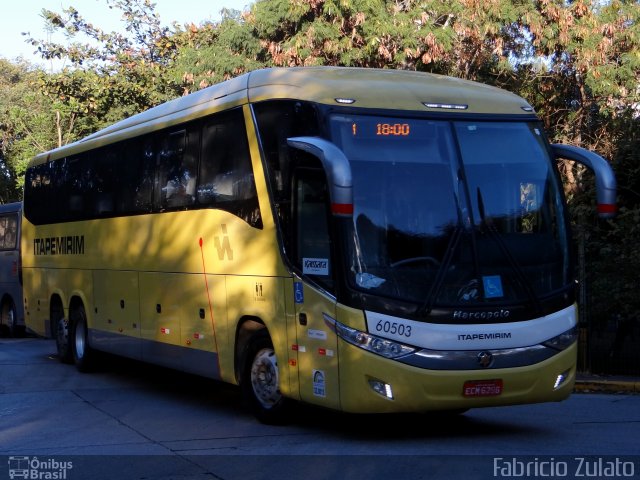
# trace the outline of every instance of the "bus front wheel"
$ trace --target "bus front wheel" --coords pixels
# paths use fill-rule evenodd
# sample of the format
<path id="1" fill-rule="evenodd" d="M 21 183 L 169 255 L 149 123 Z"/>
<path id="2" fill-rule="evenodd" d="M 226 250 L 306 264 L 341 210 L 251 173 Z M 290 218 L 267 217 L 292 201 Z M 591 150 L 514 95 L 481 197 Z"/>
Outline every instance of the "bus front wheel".
<path id="1" fill-rule="evenodd" d="M 244 399 L 255 415 L 262 423 L 271 424 L 284 424 L 288 418 L 289 403 L 280 390 L 278 364 L 272 342 L 266 330 L 262 330 L 253 335 L 247 346 L 245 358 L 243 375 L 241 381 L 242 394 Z"/>

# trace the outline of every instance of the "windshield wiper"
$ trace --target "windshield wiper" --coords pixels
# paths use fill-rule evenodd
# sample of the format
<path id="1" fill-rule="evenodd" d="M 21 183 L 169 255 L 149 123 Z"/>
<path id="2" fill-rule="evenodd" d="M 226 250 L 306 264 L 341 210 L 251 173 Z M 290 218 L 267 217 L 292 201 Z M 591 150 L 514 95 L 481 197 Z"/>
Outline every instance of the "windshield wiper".
<path id="1" fill-rule="evenodd" d="M 512 254 L 509 248 L 493 223 L 492 219 L 486 217 L 483 197 L 479 186 L 477 192 L 478 209 L 482 223 L 491 238 L 493 238 L 512 268 L 516 275 L 516 279 L 524 290 L 535 309 L 542 315 L 543 311 L 541 304 L 530 282 L 519 263 Z"/>
<path id="2" fill-rule="evenodd" d="M 465 229 L 464 225 L 470 228 L 471 236 L 472 255 L 474 260 L 474 265 L 477 273 L 478 272 L 477 249 L 475 235 L 473 228 L 473 220 L 466 215 L 460 205 L 458 195 L 454 196 L 458 217 L 458 221 L 450 238 L 444 253 L 443 258 L 425 301 L 422 306 L 418 309 L 417 313 L 422 316 L 429 316 L 444 284 L 445 279 Z M 459 168 L 457 174 L 459 185 L 461 181 L 466 186 L 464 169 Z"/>
<path id="3" fill-rule="evenodd" d="M 418 313 L 423 313 L 424 316 L 428 316 L 431 312 L 434 303 L 444 283 L 444 279 L 451 264 L 456 250 L 462 236 L 463 228 L 457 224 L 447 245 L 442 262 L 438 270 L 434 281 L 432 284 L 426 300 L 422 306 L 418 311 Z"/>

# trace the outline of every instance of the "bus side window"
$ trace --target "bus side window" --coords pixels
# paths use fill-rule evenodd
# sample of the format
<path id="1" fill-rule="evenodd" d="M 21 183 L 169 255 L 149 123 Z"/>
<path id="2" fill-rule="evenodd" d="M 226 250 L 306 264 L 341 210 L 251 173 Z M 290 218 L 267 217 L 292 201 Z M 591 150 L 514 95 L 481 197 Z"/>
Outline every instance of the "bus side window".
<path id="1" fill-rule="evenodd" d="M 202 205 L 222 209 L 237 216 L 256 228 L 261 228 L 262 224 L 247 137 L 242 111 L 238 109 L 211 117 L 209 121 L 204 124 L 202 131 L 202 148 L 197 195 L 198 202 Z"/>
<path id="2" fill-rule="evenodd" d="M 333 286 L 332 278 L 333 270 L 331 263 L 331 244 L 329 228 L 329 205 L 327 187 L 324 171 L 320 169 L 298 168 L 294 174 L 294 210 L 295 236 L 295 264 L 305 275 L 309 275 L 330 291 Z"/>
<path id="3" fill-rule="evenodd" d="M 193 204 L 195 200 L 196 170 L 197 157 L 194 153 L 194 148 L 197 144 L 195 131 L 185 129 L 175 132 L 167 132 L 160 137 L 160 147 L 157 157 L 157 176 L 155 193 L 159 209 L 169 208 L 186 207 Z"/>
<path id="4" fill-rule="evenodd" d="M 68 221 L 81 220 L 86 218 L 88 209 L 87 204 L 88 194 L 93 187 L 91 175 L 88 170 L 87 153 L 83 153 L 68 157 L 59 165 L 62 167 L 61 174 L 61 179 L 63 183 L 63 193 L 66 189 L 67 198 L 66 219 Z"/>
<path id="5" fill-rule="evenodd" d="M 289 243 L 293 235 L 291 213 L 291 203 L 292 170 L 290 150 L 287 141 L 288 137 L 305 136 L 318 136 L 320 131 L 318 115 L 313 105 L 305 102 L 288 100 L 267 100 L 253 105 L 267 174 L 267 178 L 270 184 L 274 207 L 282 232 L 285 251 L 290 251 L 294 247 Z"/>
<path id="6" fill-rule="evenodd" d="M 132 183 L 135 187 L 135 196 L 131 207 L 133 212 L 138 213 L 147 213 L 152 211 L 153 207 L 153 191 L 155 180 L 155 164 L 156 150 L 151 134 L 143 137 L 141 144 L 135 143 L 128 154 L 139 166 L 131 172 L 134 176 Z"/>
<path id="7" fill-rule="evenodd" d="M 119 156 L 119 152 L 116 146 L 101 149 L 97 151 L 90 165 L 95 179 L 93 188 L 94 204 L 94 211 L 89 213 L 93 217 L 108 216 L 113 214 L 115 209 L 116 168 Z"/>
<path id="8" fill-rule="evenodd" d="M 27 170 L 25 181 L 25 197 L 29 200 L 25 202 L 25 214 L 30 221 L 39 224 L 47 218 L 59 219 L 55 214 L 56 208 L 60 202 L 60 196 L 57 197 L 58 202 L 55 201 L 53 184 L 54 178 L 53 174 L 54 170 L 52 163 L 47 162 L 33 167 Z"/>
<path id="9" fill-rule="evenodd" d="M 17 218 L 14 214 L 13 215 L 0 217 L 0 250 L 12 250 L 16 248 L 17 240 Z"/>

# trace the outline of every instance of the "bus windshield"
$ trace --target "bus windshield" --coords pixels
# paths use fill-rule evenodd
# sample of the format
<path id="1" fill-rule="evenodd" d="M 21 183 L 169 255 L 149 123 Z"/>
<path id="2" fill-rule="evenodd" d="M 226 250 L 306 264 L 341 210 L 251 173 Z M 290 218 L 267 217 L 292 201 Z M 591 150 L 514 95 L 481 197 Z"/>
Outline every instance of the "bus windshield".
<path id="1" fill-rule="evenodd" d="M 422 305 L 425 315 L 434 307 L 460 308 L 525 303 L 539 306 L 540 300 L 564 290 L 571 283 L 568 243 L 560 185 L 538 124 L 526 122 L 453 121 L 348 115 L 333 115 L 331 121 L 332 139 L 344 152 L 352 167 L 354 215 L 347 234 L 349 283 L 357 290 Z"/>

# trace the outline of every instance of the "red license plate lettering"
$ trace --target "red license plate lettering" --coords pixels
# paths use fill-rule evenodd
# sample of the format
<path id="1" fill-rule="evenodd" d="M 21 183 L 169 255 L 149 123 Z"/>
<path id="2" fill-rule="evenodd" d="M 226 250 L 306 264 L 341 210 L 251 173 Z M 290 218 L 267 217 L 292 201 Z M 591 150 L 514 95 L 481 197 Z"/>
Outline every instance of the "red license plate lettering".
<path id="1" fill-rule="evenodd" d="M 503 381 L 500 379 L 495 379 L 493 380 L 478 380 L 465 382 L 463 388 L 463 397 L 481 397 L 500 396 L 503 390 Z"/>

